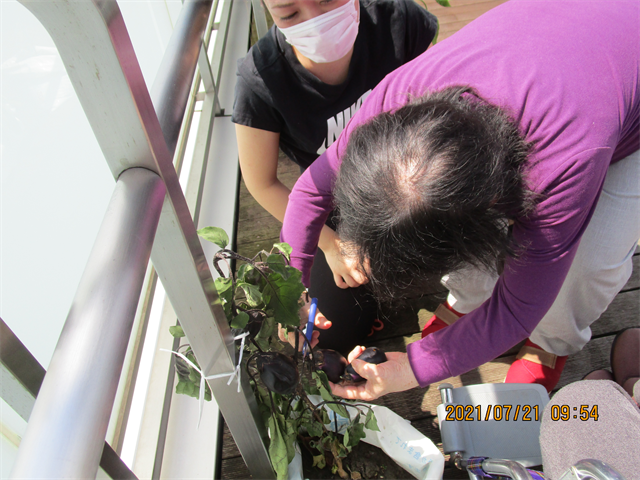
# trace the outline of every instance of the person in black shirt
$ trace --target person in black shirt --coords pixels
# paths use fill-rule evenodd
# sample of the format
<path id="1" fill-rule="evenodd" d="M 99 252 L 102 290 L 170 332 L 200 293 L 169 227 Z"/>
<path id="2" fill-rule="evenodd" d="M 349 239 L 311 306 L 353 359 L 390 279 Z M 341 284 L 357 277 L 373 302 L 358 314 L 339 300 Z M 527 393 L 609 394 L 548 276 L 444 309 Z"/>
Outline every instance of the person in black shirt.
<path id="1" fill-rule="evenodd" d="M 304 170 L 335 140 L 369 93 L 387 74 L 423 53 L 435 38 L 438 27 L 437 18 L 411 0 L 264 0 L 275 24 L 250 50 L 238 66 L 236 92 L 232 120 L 236 125 L 240 164 L 245 184 L 258 203 L 279 220 L 283 220 L 290 190 L 276 178 L 279 148 Z M 320 346 L 347 353 L 369 333 L 377 314 L 376 303 L 364 287 L 352 288 L 363 282 L 348 274 L 340 275 L 341 265 L 348 261 L 341 253 L 339 239 L 335 232 L 333 215 L 323 229 L 312 272 L 309 293 L 319 299 L 318 308 L 334 326 L 321 334 Z"/>

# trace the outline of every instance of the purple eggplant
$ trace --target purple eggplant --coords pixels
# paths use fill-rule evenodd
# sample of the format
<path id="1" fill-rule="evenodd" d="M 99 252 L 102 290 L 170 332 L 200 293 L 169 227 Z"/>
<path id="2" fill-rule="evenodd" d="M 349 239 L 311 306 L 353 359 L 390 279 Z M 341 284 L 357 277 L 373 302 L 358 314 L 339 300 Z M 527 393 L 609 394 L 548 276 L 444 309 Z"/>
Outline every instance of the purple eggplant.
<path id="1" fill-rule="evenodd" d="M 356 359 L 369 363 L 378 364 L 386 362 L 387 358 L 384 352 L 376 347 L 367 347 Z M 367 380 L 356 373 L 355 369 L 350 364 L 346 366 L 345 373 L 343 377 L 343 383 L 351 385 L 362 383 Z"/>
<path id="2" fill-rule="evenodd" d="M 265 352 L 257 354 L 256 364 L 262 380 L 269 390 L 282 395 L 288 395 L 294 393 L 297 387 L 299 378 L 297 366 L 293 359 L 281 353 L 275 352 Z"/>
<path id="3" fill-rule="evenodd" d="M 329 349 L 319 349 L 314 352 L 315 367 L 325 372 L 329 380 L 333 383 L 338 383 L 343 375 L 348 362 L 339 352 Z"/>

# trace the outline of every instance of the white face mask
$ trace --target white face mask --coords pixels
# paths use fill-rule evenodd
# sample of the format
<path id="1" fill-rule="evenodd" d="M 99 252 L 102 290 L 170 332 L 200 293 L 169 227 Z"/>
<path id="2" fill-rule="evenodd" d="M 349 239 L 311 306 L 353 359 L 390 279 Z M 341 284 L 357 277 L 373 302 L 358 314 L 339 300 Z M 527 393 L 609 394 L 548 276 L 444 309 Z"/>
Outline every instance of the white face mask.
<path id="1" fill-rule="evenodd" d="M 345 5 L 326 13 L 294 26 L 286 28 L 280 28 L 288 43 L 295 47 L 300 53 L 312 61 L 318 63 L 326 63 L 335 61 L 345 56 L 353 46 L 358 33 L 359 17 L 354 0 L 349 0 Z"/>

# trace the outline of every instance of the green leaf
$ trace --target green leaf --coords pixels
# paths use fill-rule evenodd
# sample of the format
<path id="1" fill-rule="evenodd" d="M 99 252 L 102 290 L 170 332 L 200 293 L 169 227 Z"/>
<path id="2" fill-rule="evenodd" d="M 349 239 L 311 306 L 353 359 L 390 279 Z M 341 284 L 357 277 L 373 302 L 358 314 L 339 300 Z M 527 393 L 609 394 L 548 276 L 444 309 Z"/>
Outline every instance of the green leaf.
<path id="1" fill-rule="evenodd" d="M 210 226 L 197 230 L 197 234 L 204 239 L 217 245 L 222 249 L 226 248 L 229 243 L 229 238 L 226 232 L 222 228 Z"/>
<path id="2" fill-rule="evenodd" d="M 444 7 L 449 7 L 451 6 L 449 0 L 436 0 L 436 2 L 440 5 Z"/>
<path id="3" fill-rule="evenodd" d="M 341 443 L 337 443 L 336 445 L 338 452 L 339 457 L 341 457 L 343 458 L 347 456 L 350 450 L 351 449 L 346 447 Z"/>
<path id="4" fill-rule="evenodd" d="M 292 252 L 292 248 L 289 244 L 285 243 L 277 243 L 273 245 L 273 249 L 274 248 L 283 253 L 288 257 L 289 259 Z"/>
<path id="5" fill-rule="evenodd" d="M 316 379 L 316 383 L 319 390 L 321 396 L 323 400 L 331 402 L 336 401 L 341 401 L 341 399 L 334 397 L 331 393 L 330 389 L 326 375 L 323 371 L 316 371 L 312 374 Z M 338 414 L 348 419 L 349 415 L 347 408 L 340 404 L 329 403 L 325 405 L 333 411 Z"/>
<path id="6" fill-rule="evenodd" d="M 273 468 L 276 473 L 278 480 L 286 480 L 288 471 L 287 448 L 279 425 L 277 421 L 275 421 L 274 416 L 270 416 L 268 422 L 268 426 L 270 433 L 269 455 Z"/>
<path id="7" fill-rule="evenodd" d="M 232 280 L 228 278 L 219 277 L 214 280 L 214 284 L 223 307 L 225 314 L 229 320 L 231 316 L 231 303 L 233 295 L 232 286 Z"/>
<path id="8" fill-rule="evenodd" d="M 172 336 L 176 338 L 180 338 L 185 336 L 185 334 L 182 327 L 180 326 L 171 326 L 170 328 L 169 326 L 169 331 Z"/>
<path id="9" fill-rule="evenodd" d="M 280 417 L 285 427 L 285 432 L 284 436 L 285 442 L 287 449 L 287 459 L 289 464 L 294 458 L 295 456 L 295 445 L 297 438 L 297 428 L 294 427 L 295 421 L 285 420 L 284 415 L 281 415 Z"/>
<path id="10" fill-rule="evenodd" d="M 193 383 L 187 382 L 187 385 L 185 385 L 185 394 L 191 396 L 195 398 L 198 398 L 199 394 L 195 384 Z"/>
<path id="11" fill-rule="evenodd" d="M 315 468 L 322 469 L 326 467 L 326 462 L 324 454 L 319 454 L 321 455 L 313 456 L 313 463 L 312 468 Z"/>
<path id="12" fill-rule="evenodd" d="M 359 443 L 361 439 L 365 438 L 366 434 L 364 432 L 364 425 L 360 423 L 354 423 L 346 430 L 343 440 L 344 444 L 347 448 L 351 448 L 355 446 Z"/>
<path id="13" fill-rule="evenodd" d="M 301 281 L 301 272 L 293 267 L 285 267 L 285 277 L 281 273 L 275 272 L 269 274 L 269 281 L 265 287 L 263 293 L 263 298 L 267 307 L 274 310 L 274 315 L 279 323 L 286 325 L 298 326 L 300 323 L 298 302 L 302 293 L 306 290 Z"/>
<path id="14" fill-rule="evenodd" d="M 275 321 L 273 317 L 267 317 L 262 323 L 261 329 L 254 339 L 264 341 L 267 349 L 269 348 L 268 340 L 271 335 L 275 333 L 276 329 L 276 325 Z"/>
<path id="15" fill-rule="evenodd" d="M 192 369 L 189 375 L 189 379 L 192 383 L 197 384 L 200 382 L 200 374 L 196 371 Z"/>
<path id="16" fill-rule="evenodd" d="M 185 392 L 186 386 L 187 384 L 191 384 L 191 382 L 189 382 L 180 377 L 179 378 L 178 383 L 177 383 L 175 391 L 176 394 L 186 394 Z"/>
<path id="17" fill-rule="evenodd" d="M 320 409 L 320 415 L 322 419 L 323 424 L 326 425 L 331 423 L 331 420 L 326 410 L 324 409 Z"/>
<path id="18" fill-rule="evenodd" d="M 274 265 L 281 265 L 286 266 L 286 264 L 285 260 L 283 256 L 279 254 L 272 254 L 267 257 L 267 263 L 270 267 Z"/>
<path id="19" fill-rule="evenodd" d="M 379 427 L 378 427 L 376 418 L 374 413 L 372 409 L 369 409 L 369 410 L 366 416 L 365 423 L 365 428 L 366 428 L 372 431 L 380 431 Z"/>
<path id="20" fill-rule="evenodd" d="M 236 288 L 241 288 L 244 292 L 247 303 L 252 307 L 257 307 L 262 304 L 263 300 L 262 295 L 258 287 L 254 285 L 248 283 L 242 282 L 238 282 Z"/>
<path id="21" fill-rule="evenodd" d="M 322 425 L 318 422 L 313 420 L 306 424 L 306 426 L 307 430 L 310 436 L 313 437 L 319 437 L 322 435 L 323 431 Z"/>
<path id="22" fill-rule="evenodd" d="M 241 329 L 245 328 L 250 318 L 249 315 L 245 312 L 241 312 L 236 316 L 230 324 L 231 327 Z"/>
<path id="23" fill-rule="evenodd" d="M 242 281 L 254 285 L 259 286 L 263 278 L 260 274 L 257 268 L 255 268 L 252 264 L 244 263 L 238 269 L 236 278 L 239 282 Z"/>

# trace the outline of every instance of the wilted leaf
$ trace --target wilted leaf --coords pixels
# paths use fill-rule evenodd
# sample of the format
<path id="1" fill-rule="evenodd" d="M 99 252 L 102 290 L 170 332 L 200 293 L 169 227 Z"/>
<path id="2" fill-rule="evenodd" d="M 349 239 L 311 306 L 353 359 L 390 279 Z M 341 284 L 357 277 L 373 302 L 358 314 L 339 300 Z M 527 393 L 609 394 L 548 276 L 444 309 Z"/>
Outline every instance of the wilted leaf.
<path id="1" fill-rule="evenodd" d="M 315 468 L 322 469 L 326 467 L 326 460 L 324 454 L 319 454 L 321 455 L 313 456 L 313 463 L 312 467 Z"/>
<path id="2" fill-rule="evenodd" d="M 275 421 L 273 416 L 269 416 L 268 423 L 270 434 L 269 454 L 273 468 L 276 473 L 278 480 L 286 480 L 288 471 L 287 448 L 281 431 L 277 421 Z"/>
<path id="3" fill-rule="evenodd" d="M 247 303 L 252 307 L 258 307 L 263 301 L 262 295 L 258 287 L 254 285 L 248 283 L 242 282 L 238 282 L 236 288 L 241 288 L 245 295 Z"/>
<path id="4" fill-rule="evenodd" d="M 210 226 L 197 230 L 197 234 L 204 239 L 217 245 L 222 249 L 226 248 L 229 243 L 229 238 L 226 232 L 222 228 Z"/>
<path id="5" fill-rule="evenodd" d="M 237 277 L 236 277 L 238 281 L 243 281 L 249 283 L 253 285 L 260 286 L 263 281 L 263 277 L 260 274 L 257 268 L 252 265 L 248 263 L 244 263 L 238 268 Z"/>
<path id="6" fill-rule="evenodd" d="M 295 455 L 295 445 L 297 438 L 297 430 L 294 426 L 295 422 L 291 421 L 286 421 L 282 414 L 281 420 L 284 424 L 285 428 L 284 438 L 287 449 L 287 458 L 288 464 L 294 459 Z"/>

